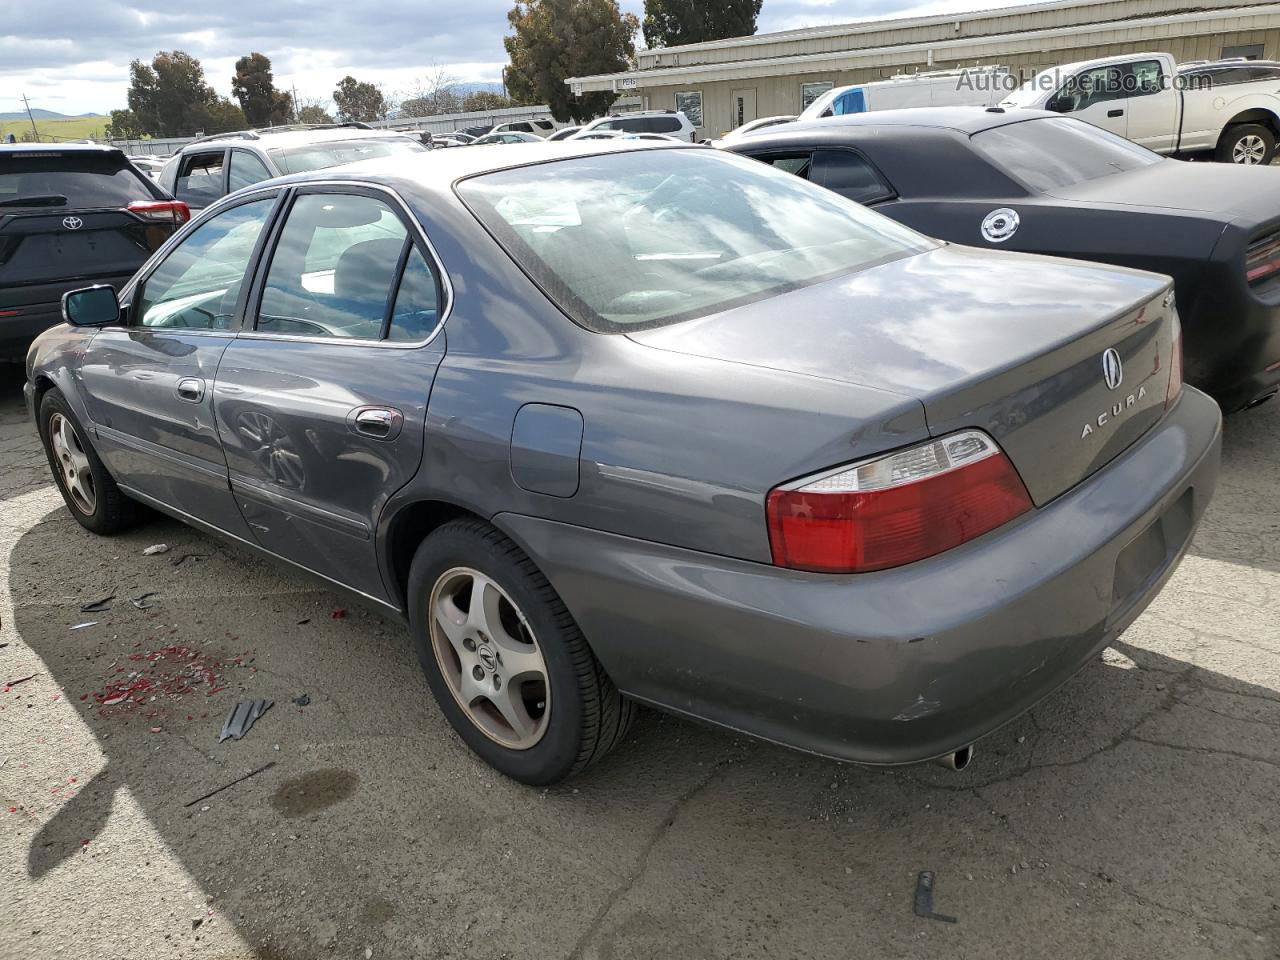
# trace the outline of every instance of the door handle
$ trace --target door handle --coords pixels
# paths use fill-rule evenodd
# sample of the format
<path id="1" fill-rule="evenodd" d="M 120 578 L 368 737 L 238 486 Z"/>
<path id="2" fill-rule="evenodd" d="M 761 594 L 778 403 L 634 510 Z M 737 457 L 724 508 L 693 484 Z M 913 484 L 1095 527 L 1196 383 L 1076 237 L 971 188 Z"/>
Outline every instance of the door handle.
<path id="1" fill-rule="evenodd" d="M 205 384 L 202 379 L 194 378 L 183 378 L 177 382 L 176 391 L 180 399 L 193 403 L 198 403 L 203 400 L 205 392 Z"/>
<path id="2" fill-rule="evenodd" d="M 348 415 L 348 424 L 354 432 L 377 440 L 391 440 L 397 436 L 403 426 L 403 414 L 392 407 L 357 407 Z"/>
<path id="3" fill-rule="evenodd" d="M 1107 113 L 1108 118 L 1117 118 L 1123 116 L 1124 112 L 1124 109 L 1111 109 Z"/>

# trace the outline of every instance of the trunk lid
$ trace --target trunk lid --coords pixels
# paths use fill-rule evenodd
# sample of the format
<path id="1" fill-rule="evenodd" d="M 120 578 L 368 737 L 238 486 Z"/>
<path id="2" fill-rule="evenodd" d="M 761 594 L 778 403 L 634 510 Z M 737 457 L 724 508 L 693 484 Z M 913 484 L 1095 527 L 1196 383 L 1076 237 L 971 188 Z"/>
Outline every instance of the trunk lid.
<path id="1" fill-rule="evenodd" d="M 651 347 L 858 384 L 916 398 L 924 407 L 931 436 L 938 436 L 964 428 L 981 428 L 996 438 L 1019 471 L 1034 502 L 1039 506 L 1080 482 L 1124 450 L 1163 417 L 1173 343 L 1172 305 L 1164 303 L 1171 283 L 1157 275 L 1118 267 L 948 245 L 939 249 L 712 316 L 628 335 Z M 1118 383 L 1114 362 L 1104 369 L 1104 353 L 1114 348 L 1120 362 Z"/>
<path id="2" fill-rule="evenodd" d="M 1207 214 L 1221 221 L 1224 214 L 1247 221 L 1274 218 L 1280 210 L 1280 178 L 1275 177 L 1275 171 L 1264 167 L 1209 163 L 1195 163 L 1167 160 L 1162 162 L 1066 186 L 1054 187 L 1045 192 L 1049 197 L 1081 203 L 1104 204 L 1136 208 L 1157 208 Z"/>

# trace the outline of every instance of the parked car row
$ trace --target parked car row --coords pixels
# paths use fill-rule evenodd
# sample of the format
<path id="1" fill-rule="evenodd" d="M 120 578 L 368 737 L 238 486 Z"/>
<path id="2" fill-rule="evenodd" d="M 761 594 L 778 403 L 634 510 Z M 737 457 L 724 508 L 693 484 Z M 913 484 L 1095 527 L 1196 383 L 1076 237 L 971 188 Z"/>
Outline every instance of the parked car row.
<path id="1" fill-rule="evenodd" d="M 490 127 L 474 127 L 451 134 L 430 136 L 432 145 L 438 147 L 536 142 L 544 139 L 553 141 L 577 139 L 599 139 L 631 135 L 651 138 L 659 135 L 688 142 L 696 142 L 696 129 L 682 111 L 652 110 L 604 116 L 583 124 L 556 129 L 551 120 L 516 121 Z"/>
<path id="2" fill-rule="evenodd" d="M 376 161 L 288 172 L 216 200 L 170 237 L 125 284 L 94 283 L 63 298 L 66 323 L 41 334 L 27 357 L 26 394 L 66 507 L 84 528 L 106 536 L 126 528 L 145 505 L 287 562 L 406 620 L 429 687 L 456 733 L 492 766 L 525 783 L 551 783 L 582 770 L 617 745 L 641 702 L 826 756 L 866 763 L 968 762 L 973 742 L 1041 700 L 1140 615 L 1175 569 L 1214 490 L 1220 447 L 1220 408 L 1183 379 L 1180 307 L 1188 298 L 1188 344 L 1199 307 L 1163 273 L 1016 250 L 1050 219 L 1082 249 L 1104 201 L 1072 195 L 1088 184 L 1143 203 L 1159 174 L 1184 212 L 1154 227 L 1137 208 L 1109 219 L 1101 233 L 1168 234 L 1213 220 L 1177 193 L 1177 165 L 1057 115 L 973 110 L 877 116 L 871 138 L 847 116 L 761 131 L 727 150 L 641 139 L 528 143 L 519 151 L 398 149 Z M 947 189 L 1001 203 L 968 245 L 938 241 L 908 225 L 952 204 Z M 1040 137 L 1067 137 L 1085 175 L 1064 184 L 1033 179 Z M 927 191 L 922 152 L 943 157 L 961 185 Z M 1221 269 L 1253 274 L 1274 259 L 1239 247 Z M 1270 205 L 1269 170 L 1234 171 L 1255 178 L 1254 207 Z M 215 144 L 232 165 L 238 140 Z M 1150 267 L 1169 263 L 1152 240 Z"/>

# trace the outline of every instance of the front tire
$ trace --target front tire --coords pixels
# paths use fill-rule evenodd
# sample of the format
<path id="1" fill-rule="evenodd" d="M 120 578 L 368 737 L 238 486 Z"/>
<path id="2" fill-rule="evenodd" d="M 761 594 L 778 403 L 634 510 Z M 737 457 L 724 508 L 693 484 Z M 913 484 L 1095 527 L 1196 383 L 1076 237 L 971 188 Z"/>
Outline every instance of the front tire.
<path id="1" fill-rule="evenodd" d="M 40 435 L 52 473 L 69 511 L 81 526 L 97 535 L 109 536 L 124 530 L 136 523 L 142 508 L 122 493 L 94 449 L 85 430 L 61 392 L 55 388 L 45 393 L 40 401 L 38 421 Z"/>
<path id="2" fill-rule="evenodd" d="M 556 783 L 585 769 L 621 742 L 637 708 L 617 692 L 558 595 L 532 561 L 509 539 L 479 519 L 452 520 L 435 531 L 419 546 L 411 566 L 408 587 L 409 619 L 418 659 L 437 702 L 452 727 L 474 752 L 502 774 L 532 786 Z"/>
<path id="3" fill-rule="evenodd" d="M 1217 148 L 1217 161 L 1242 165 L 1269 165 L 1275 156 L 1276 143 L 1274 134 L 1267 127 L 1257 124 L 1244 123 L 1231 126 L 1224 131 Z"/>

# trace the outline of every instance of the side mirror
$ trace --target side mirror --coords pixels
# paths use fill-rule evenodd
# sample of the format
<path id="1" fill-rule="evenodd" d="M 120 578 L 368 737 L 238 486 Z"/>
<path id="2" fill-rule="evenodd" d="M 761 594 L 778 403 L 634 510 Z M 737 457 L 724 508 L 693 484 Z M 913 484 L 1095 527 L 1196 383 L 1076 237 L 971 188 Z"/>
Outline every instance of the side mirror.
<path id="1" fill-rule="evenodd" d="M 1064 94 L 1057 94 L 1044 105 L 1046 110 L 1063 114 L 1072 112 L 1075 109 L 1076 101 L 1075 97 Z"/>
<path id="2" fill-rule="evenodd" d="M 97 285 L 67 292 L 62 296 L 61 312 L 65 321 L 75 326 L 94 327 L 106 326 L 118 321 L 120 316 L 120 305 L 114 288 L 109 285 Z"/>

